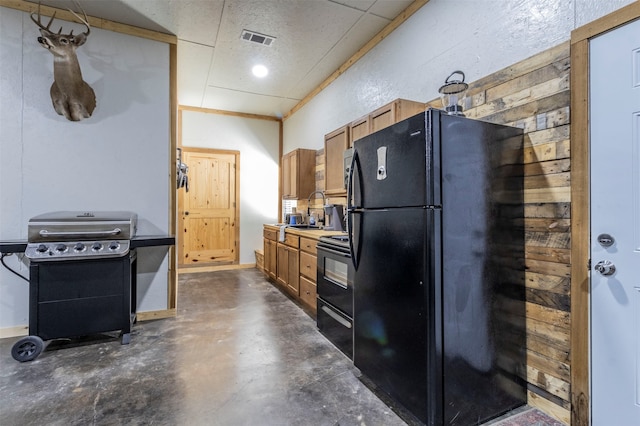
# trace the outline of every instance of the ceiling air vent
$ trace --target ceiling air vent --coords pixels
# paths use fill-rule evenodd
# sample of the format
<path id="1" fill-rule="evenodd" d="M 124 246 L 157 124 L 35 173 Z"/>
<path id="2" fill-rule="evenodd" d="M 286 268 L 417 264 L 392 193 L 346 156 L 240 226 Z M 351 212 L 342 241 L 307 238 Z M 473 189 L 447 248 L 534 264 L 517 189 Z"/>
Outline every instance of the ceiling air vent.
<path id="1" fill-rule="evenodd" d="M 267 46 L 271 46 L 275 39 L 275 37 L 262 34 L 253 31 L 243 30 L 241 35 L 241 39 L 250 42 L 261 44 Z"/>

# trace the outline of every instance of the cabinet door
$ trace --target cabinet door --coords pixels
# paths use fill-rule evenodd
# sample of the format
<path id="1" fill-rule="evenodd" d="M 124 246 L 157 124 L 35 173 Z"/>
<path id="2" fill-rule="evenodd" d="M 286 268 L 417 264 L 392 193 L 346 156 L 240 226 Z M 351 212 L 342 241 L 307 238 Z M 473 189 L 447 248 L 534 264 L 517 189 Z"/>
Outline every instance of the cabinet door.
<path id="1" fill-rule="evenodd" d="M 282 174 L 282 197 L 285 199 L 303 199 L 309 196 L 309 194 L 315 190 L 315 158 L 316 154 L 315 150 L 301 149 L 297 149 L 284 155 L 282 158 L 281 170 Z"/>
<path id="2" fill-rule="evenodd" d="M 369 115 L 370 131 L 372 133 L 392 125 L 396 123 L 419 113 L 425 111 L 425 104 L 419 102 L 402 99 L 396 99 L 396 100 L 374 111 Z"/>
<path id="3" fill-rule="evenodd" d="M 286 246 L 282 244 L 277 244 L 277 260 L 276 281 L 281 285 L 285 287 L 287 286 L 288 278 L 288 270 L 289 266 L 288 257 L 288 250 Z"/>
<path id="4" fill-rule="evenodd" d="M 352 147 L 354 141 L 370 134 L 370 124 L 369 115 L 360 119 L 356 120 L 350 124 L 350 146 Z"/>
<path id="5" fill-rule="evenodd" d="M 264 263 L 265 271 L 270 278 L 276 279 L 277 261 L 277 255 L 276 242 L 266 239 L 264 241 Z"/>
<path id="6" fill-rule="evenodd" d="M 396 121 L 396 114 L 395 103 L 390 103 L 378 109 L 370 114 L 370 125 L 372 133 L 394 124 Z"/>
<path id="7" fill-rule="evenodd" d="M 295 170 L 296 172 L 294 154 L 293 152 L 287 154 L 282 157 L 282 171 L 283 193 L 283 198 L 287 199 L 293 197 L 296 191 L 296 187 Z"/>
<path id="8" fill-rule="evenodd" d="M 299 250 L 291 248 L 287 248 L 288 256 L 288 273 L 287 288 L 291 294 L 297 297 L 299 296 Z"/>
<path id="9" fill-rule="evenodd" d="M 325 195 L 346 195 L 346 190 L 344 187 L 343 154 L 345 150 L 349 148 L 348 126 L 345 126 L 325 136 L 325 153 Z"/>
<path id="10" fill-rule="evenodd" d="M 270 241 L 265 238 L 263 240 L 263 251 L 264 255 L 263 262 L 263 269 L 264 273 L 268 276 L 269 274 L 269 270 L 270 254 L 268 253 L 269 249 L 269 242 Z"/>

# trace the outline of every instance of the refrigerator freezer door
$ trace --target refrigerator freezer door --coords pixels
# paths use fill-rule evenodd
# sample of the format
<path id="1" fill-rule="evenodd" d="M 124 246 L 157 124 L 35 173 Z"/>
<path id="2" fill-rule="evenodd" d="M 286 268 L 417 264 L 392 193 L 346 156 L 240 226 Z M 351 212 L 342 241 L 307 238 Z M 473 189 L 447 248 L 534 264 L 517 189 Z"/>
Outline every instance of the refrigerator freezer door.
<path id="1" fill-rule="evenodd" d="M 355 156 L 353 182 L 353 208 L 375 209 L 380 208 L 421 206 L 438 204 L 434 191 L 440 191 L 432 185 L 435 165 L 439 162 L 438 146 L 433 147 L 431 132 L 427 129 L 426 120 L 432 121 L 432 117 L 440 117 L 437 111 L 431 110 L 395 124 L 356 141 L 354 146 Z"/>
<path id="2" fill-rule="evenodd" d="M 438 227 L 440 211 L 423 208 L 407 208 L 387 210 L 361 211 L 354 215 L 354 230 L 361 238 L 359 244 L 360 260 L 354 291 L 354 364 L 379 389 L 389 395 L 426 424 L 428 416 L 441 415 L 441 410 L 433 410 L 441 393 L 435 391 L 441 382 L 434 370 L 441 366 L 437 359 L 436 330 L 440 328 L 435 321 L 438 309 L 435 281 L 438 281 L 437 256 L 434 246 L 438 241 L 438 234 L 433 227 Z"/>

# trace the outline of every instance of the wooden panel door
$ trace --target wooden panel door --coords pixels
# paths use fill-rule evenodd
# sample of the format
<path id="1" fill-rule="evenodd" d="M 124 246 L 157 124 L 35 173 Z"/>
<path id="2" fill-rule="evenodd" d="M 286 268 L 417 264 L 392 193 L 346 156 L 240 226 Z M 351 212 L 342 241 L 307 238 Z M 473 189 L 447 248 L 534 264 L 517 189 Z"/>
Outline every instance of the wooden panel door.
<path id="1" fill-rule="evenodd" d="M 184 265 L 226 263 L 238 263 L 239 219 L 238 197 L 239 153 L 234 151 L 225 151 L 184 148 L 183 153 L 183 162 L 189 166 L 190 192 L 180 192 L 179 213 L 181 220 L 182 239 L 181 243 L 180 263 Z"/>

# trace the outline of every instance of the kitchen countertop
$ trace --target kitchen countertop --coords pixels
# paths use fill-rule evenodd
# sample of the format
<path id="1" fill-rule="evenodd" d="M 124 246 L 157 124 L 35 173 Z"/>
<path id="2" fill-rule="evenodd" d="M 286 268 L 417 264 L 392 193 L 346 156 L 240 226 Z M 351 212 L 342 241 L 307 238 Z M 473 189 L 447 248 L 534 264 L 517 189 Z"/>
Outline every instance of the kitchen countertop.
<path id="1" fill-rule="evenodd" d="M 321 236 L 340 235 L 346 235 L 346 232 L 338 231 L 332 231 L 321 229 L 299 228 L 286 226 L 285 233 L 287 233 L 307 238 L 318 240 Z M 269 228 L 275 230 L 279 232 L 281 225 L 269 224 L 264 224 L 264 228 Z"/>

